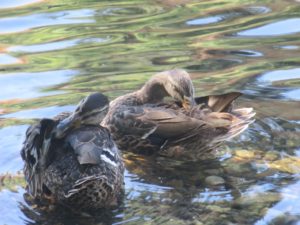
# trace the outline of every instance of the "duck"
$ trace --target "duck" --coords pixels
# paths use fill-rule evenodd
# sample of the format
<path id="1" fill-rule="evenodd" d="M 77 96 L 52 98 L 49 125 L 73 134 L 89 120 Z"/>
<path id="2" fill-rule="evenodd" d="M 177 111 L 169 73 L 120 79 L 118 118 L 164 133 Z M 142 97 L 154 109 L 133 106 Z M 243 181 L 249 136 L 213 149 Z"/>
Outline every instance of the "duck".
<path id="1" fill-rule="evenodd" d="M 118 97 L 110 103 L 110 109 L 100 125 L 108 128 L 117 144 L 120 150 L 129 151 L 137 154 L 152 155 L 158 155 L 185 160 L 194 160 L 203 159 L 203 156 L 210 154 L 225 141 L 229 140 L 246 130 L 253 121 L 255 113 L 252 108 L 240 108 L 234 109 L 232 102 L 242 94 L 238 92 L 224 93 L 226 94 L 195 97 L 193 84 L 189 74 L 185 70 L 179 69 L 174 69 L 155 74 L 138 90 Z"/>
<path id="2" fill-rule="evenodd" d="M 102 127 L 99 123 L 105 116 L 108 111 L 109 105 L 108 97 L 100 93 L 92 93 L 81 101 L 76 108 L 75 111 L 70 113 L 66 112 L 60 114 L 52 119 L 44 118 L 28 128 L 26 132 L 26 137 L 21 151 L 21 155 L 24 162 L 24 174 L 27 185 L 27 191 L 32 198 L 38 202 L 48 202 L 55 205 L 62 205 L 75 210 L 95 210 L 103 208 L 112 208 L 116 207 L 121 203 L 124 190 L 124 166 L 120 153 L 107 128 Z"/>

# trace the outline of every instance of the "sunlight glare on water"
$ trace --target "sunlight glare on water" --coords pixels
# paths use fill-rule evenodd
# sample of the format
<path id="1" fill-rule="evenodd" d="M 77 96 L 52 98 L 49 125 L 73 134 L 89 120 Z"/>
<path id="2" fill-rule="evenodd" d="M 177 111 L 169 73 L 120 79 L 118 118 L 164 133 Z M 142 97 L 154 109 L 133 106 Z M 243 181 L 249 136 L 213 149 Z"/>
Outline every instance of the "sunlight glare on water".
<path id="1" fill-rule="evenodd" d="M 0 87 L 2 91 L 0 94 L 0 100 L 17 99 L 31 98 L 40 96 L 44 96 L 61 92 L 62 91 L 46 92 L 41 92 L 40 89 L 44 87 L 50 86 L 64 82 L 70 79 L 70 77 L 76 74 L 76 70 L 62 70 L 58 71 L 51 71 L 31 73 L 25 73 L 3 74 L 0 75 Z M 25 82 L 28 85 L 24 85 Z"/>
<path id="2" fill-rule="evenodd" d="M 300 18 L 291 18 L 293 19 L 289 19 L 268 24 L 261 27 L 255 28 L 249 30 L 243 31 L 238 33 L 238 35 L 243 36 L 271 36 L 286 35 L 300 32 L 300 28 L 298 25 L 300 22 Z"/>

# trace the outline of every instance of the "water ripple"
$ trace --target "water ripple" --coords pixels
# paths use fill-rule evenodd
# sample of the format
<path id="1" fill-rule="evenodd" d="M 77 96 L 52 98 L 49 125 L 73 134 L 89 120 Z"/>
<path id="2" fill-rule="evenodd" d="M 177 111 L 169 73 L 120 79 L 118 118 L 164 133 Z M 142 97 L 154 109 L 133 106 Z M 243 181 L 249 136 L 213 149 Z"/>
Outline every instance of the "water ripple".
<path id="1" fill-rule="evenodd" d="M 279 46 L 277 47 L 285 50 L 295 50 L 299 49 L 299 46 L 293 45 L 285 45 L 283 46 Z"/>
<path id="2" fill-rule="evenodd" d="M 80 9 L 82 10 L 64 11 L 50 13 L 32 14 L 24 16 L 13 17 L 5 18 L 0 18 L 0 34 L 14 33 L 21 32 L 34 28 L 42 27 L 47 26 L 72 24 L 89 23 L 93 23 L 96 21 L 93 19 L 88 19 L 88 17 L 94 16 L 95 11 L 88 9 Z"/>
<path id="3" fill-rule="evenodd" d="M 12 0 L 14 1 L 8 0 L 1 0 L 0 9 L 5 9 L 19 7 L 24 6 L 35 3 L 41 2 L 43 0 Z"/>
<path id="4" fill-rule="evenodd" d="M 222 17 L 218 16 L 214 16 L 210 17 L 199 18 L 191 20 L 190 20 L 185 23 L 188 25 L 204 25 L 214 23 L 216 23 L 222 20 Z"/>
<path id="5" fill-rule="evenodd" d="M 300 68 L 293 68 L 295 69 L 283 70 L 278 70 L 269 72 L 262 75 L 258 77 L 258 81 L 261 82 L 267 82 L 271 83 L 277 81 L 287 80 L 294 79 L 300 79 Z"/>
<path id="6" fill-rule="evenodd" d="M 256 222 L 255 225 L 273 224 L 273 221 L 281 217 L 281 223 L 279 224 L 299 224 L 300 214 L 300 190 L 300 183 L 299 181 L 294 184 L 290 185 L 286 187 L 281 191 L 282 195 L 282 200 L 275 204 L 269 209 L 268 210 L 262 219 Z M 292 216 L 295 215 L 297 216 Z"/>
<path id="7" fill-rule="evenodd" d="M 52 118 L 60 113 L 65 112 L 72 112 L 77 107 L 74 105 L 66 105 L 64 106 L 55 106 L 43 108 L 35 109 L 24 110 L 13 113 L 2 115 L 0 115 L 0 118 L 8 118 L 27 119 L 37 119 L 48 118 Z"/>
<path id="8" fill-rule="evenodd" d="M 271 12 L 272 11 L 269 7 L 263 6 L 253 6 L 245 8 L 250 12 L 254 14 L 266 14 Z"/>
<path id="9" fill-rule="evenodd" d="M 63 83 L 69 80 L 74 75 L 78 74 L 78 71 L 74 70 L 59 70 L 55 71 L 51 71 L 30 73 L 18 73 L 4 74 L 0 74 L 0 89 L 2 90 L 0 94 L 0 100 L 17 99 L 23 99 L 51 95 L 61 93 L 59 92 L 41 92 L 40 89 L 42 88 L 51 86 L 57 84 Z"/>
<path id="10" fill-rule="evenodd" d="M 25 224 L 25 220 L 27 222 L 31 221 L 21 212 L 20 207 L 20 205 L 21 201 L 24 205 L 23 193 L 25 193 L 25 190 L 21 188 L 18 188 L 17 191 L 13 192 L 8 190 L 5 190 L 0 192 L 0 199 L 6 204 L 1 204 L 0 207 L 0 212 L 6 216 L 1 216 L 1 220 L 2 224 Z"/>
<path id="11" fill-rule="evenodd" d="M 294 81 L 292 82 L 300 81 L 300 68 L 294 68 L 292 69 L 282 70 L 278 70 L 264 73 L 256 77 L 256 79 L 250 83 L 247 84 L 246 93 L 250 95 L 259 95 L 265 98 L 271 98 L 275 99 L 282 98 L 293 100 L 300 100 L 300 89 L 296 86 L 291 85 L 289 82 Z"/>
<path id="12" fill-rule="evenodd" d="M 237 35 L 242 36 L 262 36 L 260 37 L 269 36 L 275 36 L 286 35 L 300 32 L 300 25 L 299 27 L 300 22 L 300 18 L 291 18 L 293 19 L 289 19 L 272 23 L 256 28 L 251 29 L 243 31 L 237 33 Z"/>
<path id="13" fill-rule="evenodd" d="M 0 52 L 0 65 L 16 64 L 24 62 L 21 59 L 13 57 L 13 56 L 6 54 L 1 54 Z"/>
<path id="14" fill-rule="evenodd" d="M 1 141 L 0 152 L 1 155 L 0 160 L 0 174 L 7 173 L 5 172 L 10 171 L 14 173 L 21 170 L 23 166 L 23 163 L 20 154 L 20 149 L 21 151 L 23 141 L 25 137 L 25 132 L 28 127 L 28 125 L 22 125 L 20 126 L 13 126 L 5 127 L 0 129 L 0 143 Z"/>
<path id="15" fill-rule="evenodd" d="M 39 44 L 33 45 L 27 45 L 13 46 L 6 49 L 6 51 L 11 52 L 21 52 L 34 53 L 52 51 L 64 49 L 72 47 L 81 44 L 96 43 L 100 43 L 105 42 L 109 40 L 108 38 L 87 38 L 83 39 L 79 39 L 65 40 L 52 42 Z"/>
<path id="16" fill-rule="evenodd" d="M 253 224 L 257 221 L 272 222 L 272 210 L 281 210 L 287 213 L 300 213 L 295 207 L 287 208 L 290 202 L 299 208 L 299 198 L 289 199 L 284 195 L 292 195 L 285 188 L 300 188 L 291 184 L 299 180 L 291 177 L 284 162 L 300 167 L 282 159 L 287 156 L 299 156 L 299 100 L 300 69 L 299 58 L 299 4 L 294 1 L 244 1 L 216 0 L 212 1 L 174 0 L 103 1 L 95 0 L 84 1 L 70 0 L 41 1 L 35 0 L 0 0 L 0 62 L 1 66 L 0 81 L 0 173 L 14 173 L 22 168 L 23 164 L 19 153 L 28 125 L 41 117 L 52 117 L 60 112 L 74 110 L 74 103 L 89 92 L 104 91 L 111 99 L 137 89 L 154 73 L 173 68 L 185 68 L 190 72 L 198 95 L 236 91 L 249 93 L 238 100 L 238 106 L 253 107 L 257 113 L 256 121 L 241 136 L 221 146 L 216 159 L 211 162 L 184 163 L 179 160 L 167 160 L 163 157 L 153 158 L 123 154 L 126 168 L 124 204 L 120 208 L 117 217 L 113 211 L 113 222 L 138 224 L 142 223 L 165 224 Z M 34 217 L 19 206 L 17 200 L 22 202 L 24 189 L 16 194 L 2 189 L 10 187 L 8 182 L 3 187 L 0 179 L 0 214 L 8 216 L 0 219 L 0 224 L 22 224 L 26 223 L 71 224 L 69 217 L 38 214 Z M 225 182 L 222 186 L 208 186 L 204 180 L 211 175 L 223 178 Z M 97 222 L 75 217 L 75 223 L 83 225 L 106 223 L 102 220 Z M 275 167 L 267 166 L 266 161 Z"/>

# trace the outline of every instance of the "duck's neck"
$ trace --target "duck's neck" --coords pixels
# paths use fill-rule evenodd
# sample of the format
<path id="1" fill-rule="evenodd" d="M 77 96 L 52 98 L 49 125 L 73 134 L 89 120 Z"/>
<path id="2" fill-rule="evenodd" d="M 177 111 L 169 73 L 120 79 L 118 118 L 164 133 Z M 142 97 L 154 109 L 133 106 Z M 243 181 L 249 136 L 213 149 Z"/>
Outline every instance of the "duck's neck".
<path id="1" fill-rule="evenodd" d="M 138 94 L 142 103 L 142 104 L 153 103 L 157 103 L 163 100 L 164 97 L 169 96 L 169 95 L 165 89 L 164 84 L 165 79 L 162 77 L 157 75 L 153 77 L 138 91 Z"/>

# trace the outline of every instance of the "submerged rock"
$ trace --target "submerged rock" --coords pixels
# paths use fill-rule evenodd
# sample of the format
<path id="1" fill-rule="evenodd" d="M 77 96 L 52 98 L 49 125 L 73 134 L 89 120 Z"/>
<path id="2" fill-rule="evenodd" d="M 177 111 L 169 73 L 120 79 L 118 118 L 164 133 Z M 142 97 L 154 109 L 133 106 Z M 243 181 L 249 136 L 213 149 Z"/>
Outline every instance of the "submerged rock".
<path id="1" fill-rule="evenodd" d="M 240 163 L 232 161 L 228 161 L 226 166 L 225 169 L 227 173 L 234 176 L 249 177 L 253 176 L 254 173 L 255 175 L 254 169 L 252 167 L 251 163 Z"/>
<path id="2" fill-rule="evenodd" d="M 246 195 L 242 196 L 234 201 L 233 203 L 234 207 L 239 206 L 243 208 L 251 206 L 262 209 L 263 208 L 267 205 L 267 206 L 271 203 L 273 203 L 278 201 L 281 199 L 281 195 L 278 193 L 268 192 L 264 192 L 266 193 L 259 193 L 255 195 Z"/>
<path id="3" fill-rule="evenodd" d="M 208 209 L 212 211 L 218 213 L 226 213 L 230 211 L 230 208 L 228 207 L 223 207 L 216 205 L 211 205 L 207 206 L 207 210 Z"/>
<path id="4" fill-rule="evenodd" d="M 268 163 L 268 166 L 273 169 L 275 169 L 279 171 L 293 174 L 297 174 L 300 173 L 300 160 L 298 157 L 294 157 L 290 156 L 289 157 L 278 160 Z"/>
<path id="5" fill-rule="evenodd" d="M 235 156 L 237 156 L 241 158 L 251 158 L 251 159 L 255 157 L 255 152 L 250 150 L 236 150 L 235 152 Z"/>
<path id="6" fill-rule="evenodd" d="M 272 161 L 276 160 L 280 158 L 280 156 L 279 152 L 275 151 L 268 151 L 263 158 L 264 160 L 268 161 Z"/>
<path id="7" fill-rule="evenodd" d="M 205 178 L 205 183 L 208 185 L 212 186 L 223 185 L 225 182 L 225 180 L 221 177 L 213 175 L 211 176 L 209 176 Z"/>

